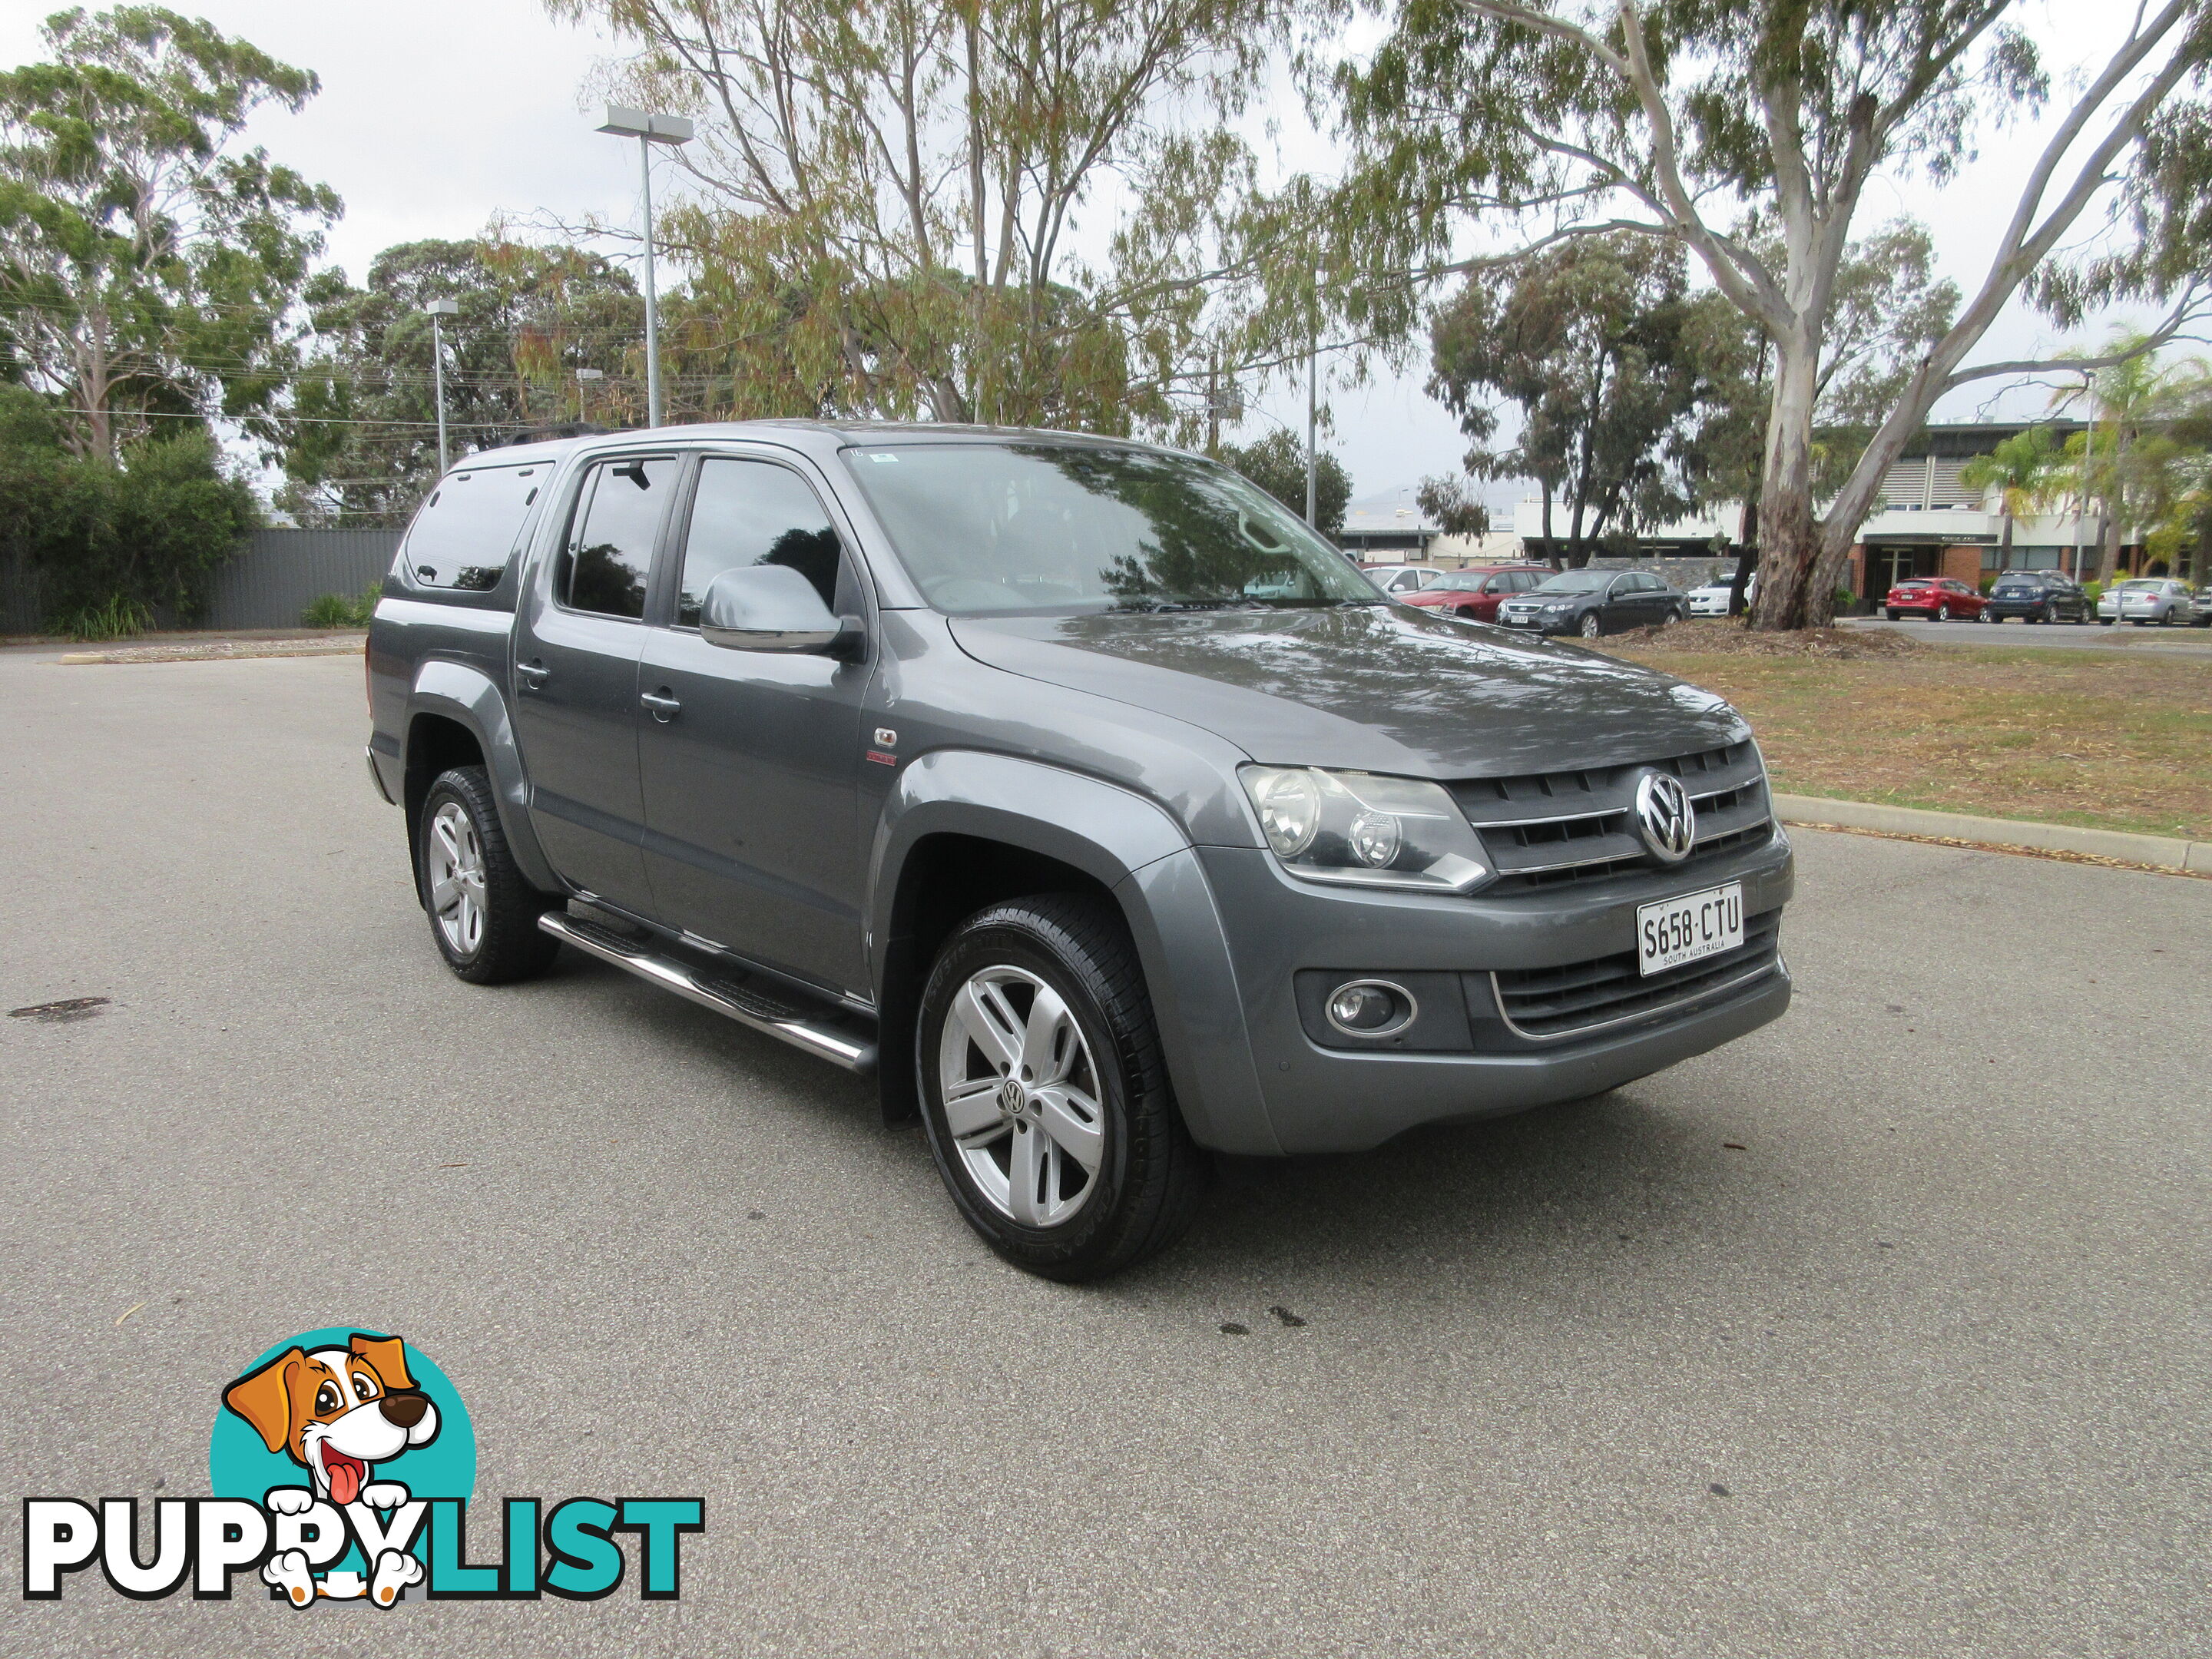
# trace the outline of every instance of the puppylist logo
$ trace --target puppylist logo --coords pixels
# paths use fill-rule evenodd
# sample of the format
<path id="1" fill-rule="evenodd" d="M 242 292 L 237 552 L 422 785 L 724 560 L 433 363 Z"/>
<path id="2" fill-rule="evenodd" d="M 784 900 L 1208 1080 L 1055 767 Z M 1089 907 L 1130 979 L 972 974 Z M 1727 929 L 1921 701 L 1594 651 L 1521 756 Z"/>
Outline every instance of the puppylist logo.
<path id="1" fill-rule="evenodd" d="M 389 1608 L 402 1600 L 534 1600 L 545 1594 L 589 1601 L 612 1595 L 628 1577 L 633 1537 L 641 1598 L 671 1601 L 680 1595 L 682 1534 L 704 1531 L 702 1498 L 504 1498 L 491 1533 L 501 1545 L 498 1559 L 472 1559 L 468 1537 L 477 1469 L 474 1428 L 453 1383 L 419 1349 L 395 1336 L 337 1326 L 307 1333 L 271 1347 L 222 1390 L 209 1446 L 210 1496 L 155 1501 L 150 1561 L 139 1559 L 137 1498 L 28 1498 L 23 1501 L 23 1598 L 58 1600 L 67 1576 L 95 1564 L 113 1591 L 138 1600 L 161 1600 L 190 1583 L 194 1599 L 228 1600 L 234 1575 L 252 1571 L 272 1598 L 302 1609 L 332 1601 Z"/>

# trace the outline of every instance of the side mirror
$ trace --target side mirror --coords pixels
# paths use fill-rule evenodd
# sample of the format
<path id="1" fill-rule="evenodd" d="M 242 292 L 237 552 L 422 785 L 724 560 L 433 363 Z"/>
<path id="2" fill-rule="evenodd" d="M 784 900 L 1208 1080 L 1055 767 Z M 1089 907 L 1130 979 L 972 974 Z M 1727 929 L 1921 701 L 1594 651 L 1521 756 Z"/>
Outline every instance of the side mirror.
<path id="1" fill-rule="evenodd" d="M 707 642 L 726 648 L 769 653 L 823 654 L 848 659 L 857 654 L 863 634 L 857 621 L 839 618 L 825 606 L 811 581 L 798 569 L 784 565 L 757 564 L 728 568 L 714 578 L 702 596 L 701 632 Z"/>

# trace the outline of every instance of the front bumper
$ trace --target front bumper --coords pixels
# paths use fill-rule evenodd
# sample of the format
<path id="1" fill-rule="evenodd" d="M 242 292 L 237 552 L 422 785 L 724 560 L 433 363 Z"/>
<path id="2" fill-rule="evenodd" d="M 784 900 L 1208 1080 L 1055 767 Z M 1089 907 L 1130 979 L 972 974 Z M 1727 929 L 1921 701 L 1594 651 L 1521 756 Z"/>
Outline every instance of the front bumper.
<path id="1" fill-rule="evenodd" d="M 1790 1004 L 1790 978 L 1778 957 L 1771 971 L 1588 1035 L 1474 1052 L 1325 1048 L 1310 1037 L 1298 1011 L 1297 977 L 1303 969 L 1346 975 L 1449 975 L 1472 987 L 1479 971 L 1559 967 L 1633 949 L 1637 905 L 1729 881 L 1741 881 L 1747 917 L 1780 909 L 1793 892 L 1793 863 L 1787 840 L 1778 833 L 1759 845 L 1672 876 L 1656 870 L 1489 899 L 1367 893 L 1316 888 L 1285 875 L 1264 851 L 1206 848 L 1200 854 L 1228 945 L 1264 1115 L 1279 1151 L 1291 1154 L 1360 1151 L 1422 1124 L 1471 1121 L 1599 1093 L 1721 1045 L 1779 1017 Z M 1484 1016 L 1470 988 L 1468 1013 L 1479 1024 Z"/>
<path id="2" fill-rule="evenodd" d="M 1540 612 L 1523 615 L 1511 614 L 1501 610 L 1498 620 L 1500 625 L 1524 631 L 1547 635 L 1568 631 L 1573 625 L 1572 617 L 1554 615 L 1547 616 Z"/>

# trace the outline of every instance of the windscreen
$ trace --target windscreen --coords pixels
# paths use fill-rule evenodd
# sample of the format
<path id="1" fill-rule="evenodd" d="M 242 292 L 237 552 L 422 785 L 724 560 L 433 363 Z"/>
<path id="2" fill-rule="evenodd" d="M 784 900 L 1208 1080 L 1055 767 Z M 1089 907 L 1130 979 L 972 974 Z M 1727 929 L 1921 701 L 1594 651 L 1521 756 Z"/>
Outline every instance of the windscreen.
<path id="1" fill-rule="evenodd" d="M 1337 550 L 1279 502 L 1226 468 L 1193 458 L 1100 445 L 1020 443 L 905 445 L 847 452 L 847 461 L 927 603 L 949 615 L 1316 606 L 1385 603 Z"/>
<path id="2" fill-rule="evenodd" d="M 1606 587 L 1612 579 L 1608 572 L 1583 570 L 1564 572 L 1549 577 L 1534 591 L 1537 592 L 1577 592 L 1599 591 Z"/>
<path id="3" fill-rule="evenodd" d="M 496 586 L 507 565 L 528 511 L 550 469 L 542 463 L 536 466 L 477 468 L 452 473 L 441 480 L 416 516 L 405 540 L 404 558 L 406 568 L 422 586 L 485 592 Z"/>

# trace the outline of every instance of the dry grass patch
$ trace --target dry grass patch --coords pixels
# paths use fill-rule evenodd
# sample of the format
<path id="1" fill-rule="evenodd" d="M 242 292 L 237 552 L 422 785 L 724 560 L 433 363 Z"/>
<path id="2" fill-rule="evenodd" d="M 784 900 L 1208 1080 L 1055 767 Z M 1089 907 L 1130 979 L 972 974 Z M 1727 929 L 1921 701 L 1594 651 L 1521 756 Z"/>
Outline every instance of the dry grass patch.
<path id="1" fill-rule="evenodd" d="M 1839 634 L 1854 644 L 1870 636 L 1857 630 L 1809 630 L 1806 635 L 1767 636 L 1771 645 L 1739 645 L 1761 638 L 1725 624 L 1692 625 L 1600 642 L 1610 653 L 1666 671 L 1729 698 L 1753 723 L 1780 792 L 2212 840 L 2212 659 L 2039 648 L 1930 647 L 1884 635 L 1888 647 L 1862 653 L 1824 637 Z"/>

